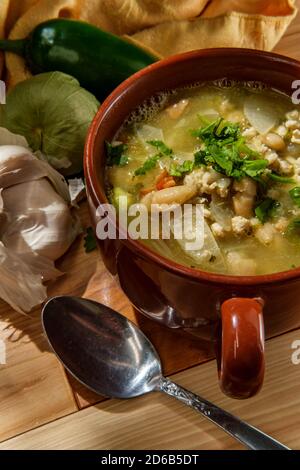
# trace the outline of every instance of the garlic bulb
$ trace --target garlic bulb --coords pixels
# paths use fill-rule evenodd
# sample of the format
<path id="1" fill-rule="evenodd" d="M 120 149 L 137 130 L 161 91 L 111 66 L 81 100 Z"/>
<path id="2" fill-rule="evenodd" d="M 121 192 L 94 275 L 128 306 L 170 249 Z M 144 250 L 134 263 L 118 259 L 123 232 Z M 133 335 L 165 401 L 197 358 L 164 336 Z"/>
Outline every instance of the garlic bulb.
<path id="1" fill-rule="evenodd" d="M 15 309 L 21 312 L 27 312 L 46 299 L 46 289 L 42 282 L 56 278 L 62 274 L 54 267 L 54 261 L 65 253 L 80 231 L 80 224 L 74 208 L 71 208 L 68 186 L 64 178 L 46 162 L 40 160 L 32 153 L 23 137 L 11 134 L 5 129 L 0 129 L 0 276 L 1 280 L 0 291 L 0 297 L 7 302 Z"/>

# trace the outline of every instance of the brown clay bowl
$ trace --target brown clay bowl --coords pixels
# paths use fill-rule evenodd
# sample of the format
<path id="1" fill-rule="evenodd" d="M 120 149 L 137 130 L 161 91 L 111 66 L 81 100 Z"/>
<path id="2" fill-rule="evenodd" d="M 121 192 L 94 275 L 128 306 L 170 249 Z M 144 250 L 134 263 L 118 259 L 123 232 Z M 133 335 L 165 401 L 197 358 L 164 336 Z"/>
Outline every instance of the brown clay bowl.
<path id="1" fill-rule="evenodd" d="M 181 328 L 193 332 L 203 339 L 216 342 L 220 386 L 225 393 L 235 398 L 246 398 L 255 394 L 262 386 L 264 371 L 264 326 L 268 337 L 300 326 L 300 268 L 270 275 L 252 276 L 229 276 L 210 273 L 182 266 L 157 254 L 135 240 L 105 240 L 100 242 L 103 259 L 111 273 L 118 274 L 121 286 L 131 301 L 139 311 L 156 321 L 173 328 Z M 108 202 L 105 192 L 105 140 L 111 141 L 118 129 L 133 110 L 156 93 L 200 82 L 223 79 L 260 82 L 290 95 L 293 81 L 300 78 L 300 62 L 275 54 L 252 50 L 223 48 L 196 51 L 171 57 L 151 65 L 132 76 L 115 89 L 101 106 L 90 128 L 85 149 L 85 172 L 88 197 L 94 227 L 102 216 L 96 213 L 98 207 Z"/>

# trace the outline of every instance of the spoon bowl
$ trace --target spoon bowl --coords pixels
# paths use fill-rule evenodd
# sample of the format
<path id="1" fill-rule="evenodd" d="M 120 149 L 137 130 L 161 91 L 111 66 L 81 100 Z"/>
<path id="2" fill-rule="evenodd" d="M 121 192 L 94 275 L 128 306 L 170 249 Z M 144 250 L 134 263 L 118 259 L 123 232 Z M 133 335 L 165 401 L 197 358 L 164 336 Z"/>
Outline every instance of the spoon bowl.
<path id="1" fill-rule="evenodd" d="M 159 382 L 162 374 L 159 356 L 148 339 L 134 324 L 105 305 L 101 305 L 101 311 L 98 303 L 87 299 L 63 296 L 50 299 L 44 307 L 42 317 L 43 326 L 51 346 L 68 371 L 78 380 L 96 393 L 115 398 L 129 398 L 138 396 L 159 388 Z"/>

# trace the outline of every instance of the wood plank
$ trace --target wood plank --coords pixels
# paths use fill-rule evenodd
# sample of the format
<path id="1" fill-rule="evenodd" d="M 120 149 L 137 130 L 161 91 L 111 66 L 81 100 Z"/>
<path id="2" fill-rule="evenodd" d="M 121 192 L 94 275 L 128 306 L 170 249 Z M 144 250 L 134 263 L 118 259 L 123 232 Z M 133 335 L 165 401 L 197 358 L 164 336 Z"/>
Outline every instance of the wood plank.
<path id="1" fill-rule="evenodd" d="M 40 308 L 28 316 L 16 313 L 1 301 L 0 308 L 0 339 L 5 341 L 6 349 L 6 365 L 0 365 L 0 441 L 56 418 L 77 410 L 77 407 L 70 386 L 66 380 L 64 371 L 54 356 L 48 352 L 48 345 L 43 334 L 40 322 Z"/>
<path id="2" fill-rule="evenodd" d="M 126 401 L 110 400 L 58 420 L 0 444 L 0 450 L 15 449 L 178 449 L 239 449 L 243 447 L 204 418 L 175 400 L 157 393 L 153 393 L 146 396 Z M 291 360 L 292 342 L 300 339 L 300 329 L 268 341 L 266 346 L 267 368 L 265 383 L 263 389 L 256 397 L 243 401 L 229 399 L 222 394 L 217 385 L 215 360 L 174 375 L 173 379 L 187 388 L 205 397 L 266 432 L 294 449 L 300 449 L 300 396 L 298 392 L 300 384 L 300 365 L 293 365 Z"/>
<path id="3" fill-rule="evenodd" d="M 67 382 L 61 366 L 55 357 L 50 353 L 45 352 L 39 356 L 26 360 L 25 358 L 17 364 L 9 367 L 4 367 L 0 366 L 0 440 L 6 439 L 70 413 L 77 411 L 77 409 L 72 392 Z"/>

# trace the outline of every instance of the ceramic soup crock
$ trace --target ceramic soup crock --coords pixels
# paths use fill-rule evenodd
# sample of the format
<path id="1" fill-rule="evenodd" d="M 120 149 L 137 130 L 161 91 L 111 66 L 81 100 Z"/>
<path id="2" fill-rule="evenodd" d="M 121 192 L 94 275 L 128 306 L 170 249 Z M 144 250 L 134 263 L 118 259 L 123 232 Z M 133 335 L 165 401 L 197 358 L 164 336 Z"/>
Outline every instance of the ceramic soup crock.
<path id="1" fill-rule="evenodd" d="M 215 341 L 220 385 L 225 394 L 237 398 L 247 398 L 257 393 L 263 383 L 264 367 L 264 329 L 269 337 L 300 325 L 300 268 L 270 275 L 250 276 L 230 276 L 211 273 L 185 267 L 169 260 L 148 249 L 137 240 L 106 240 L 100 242 L 103 259 L 110 272 L 118 275 L 121 286 L 134 306 L 143 314 L 158 322 L 171 328 L 181 328 L 196 334 L 203 340 Z M 90 128 L 85 149 L 85 173 L 88 197 L 94 228 L 99 220 L 96 213 L 98 206 L 108 202 L 105 192 L 105 141 L 111 141 L 124 121 L 139 105 L 160 92 L 201 82 L 223 79 L 263 83 L 291 96 L 293 81 L 300 78 L 300 63 L 291 59 L 270 53 L 250 50 L 225 48 L 196 51 L 172 57 L 153 64 L 132 76 L 115 89 L 101 106 Z"/>

